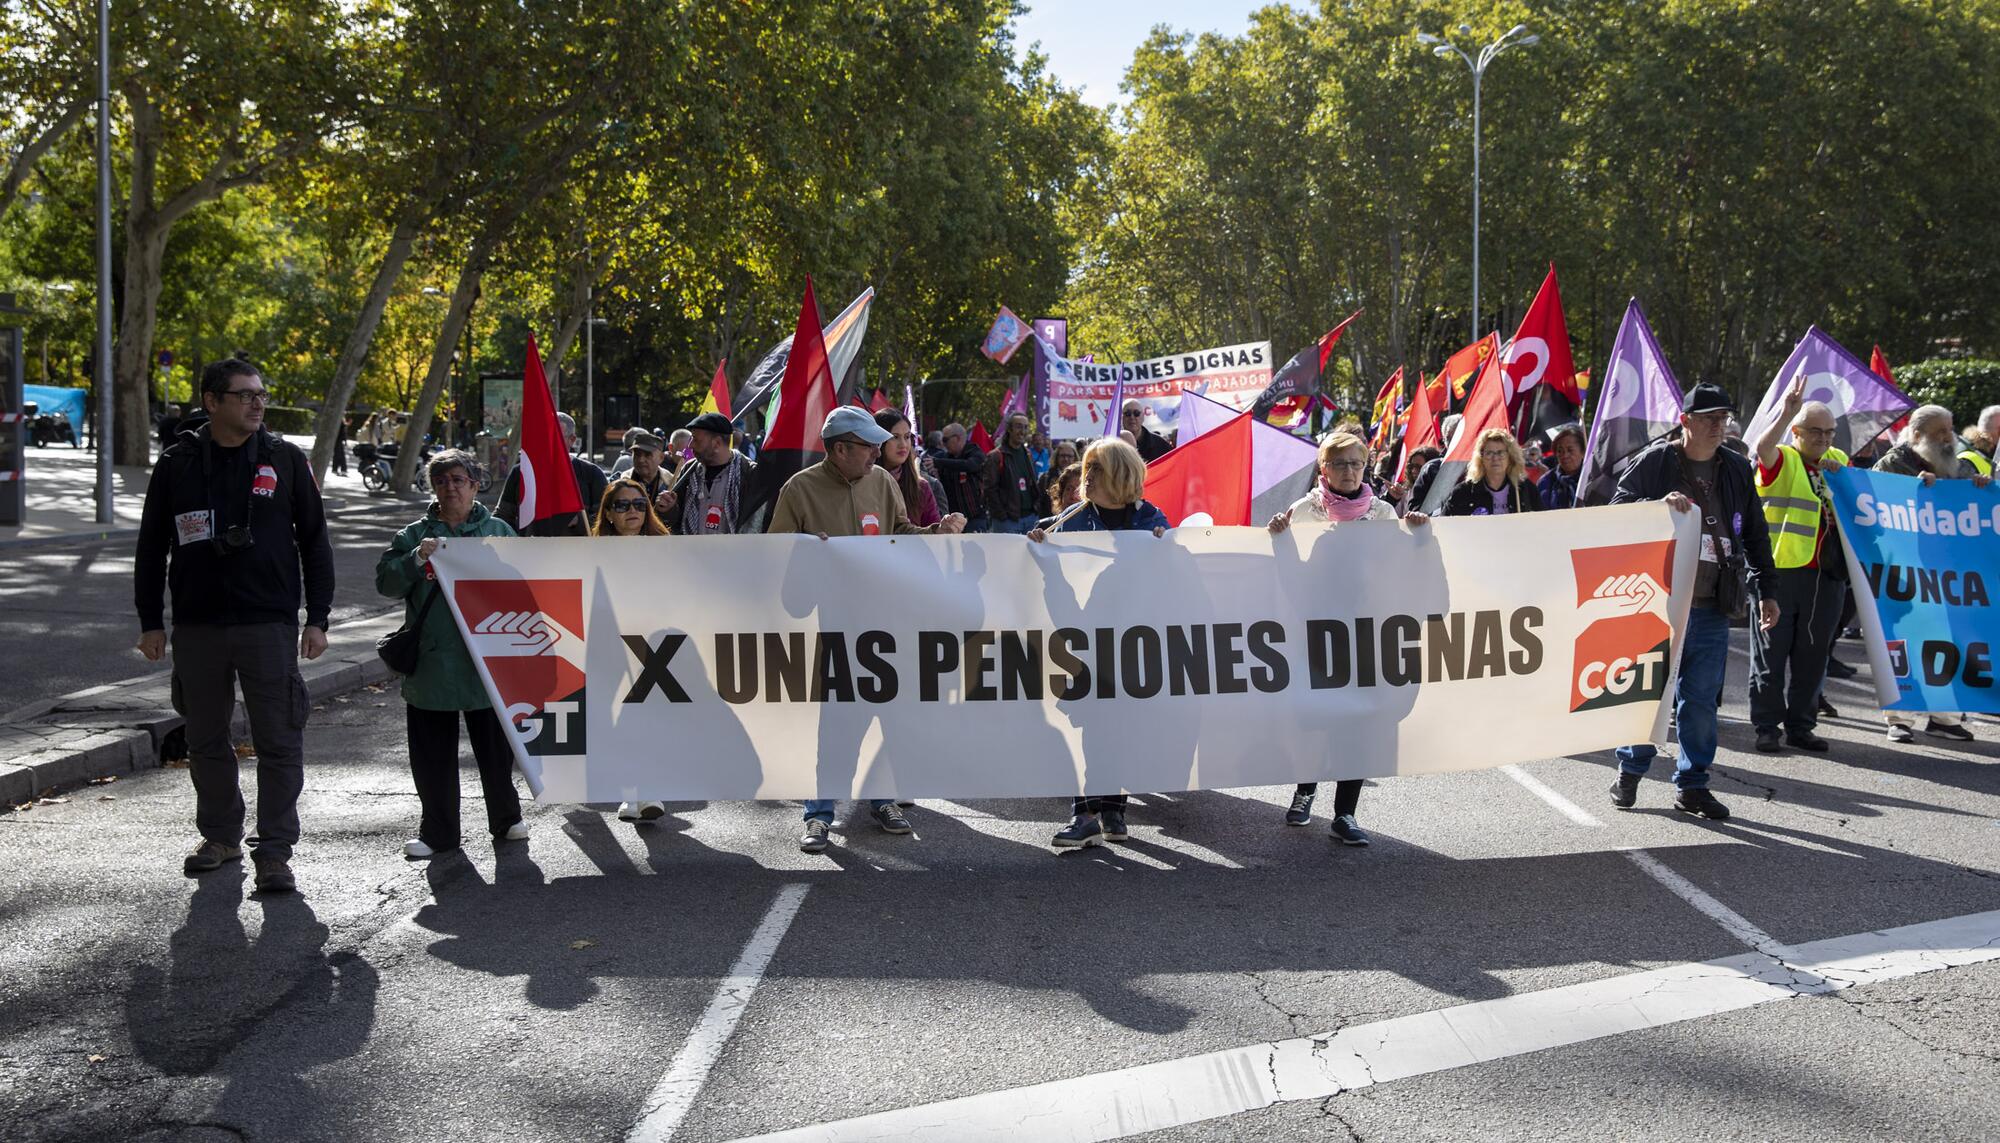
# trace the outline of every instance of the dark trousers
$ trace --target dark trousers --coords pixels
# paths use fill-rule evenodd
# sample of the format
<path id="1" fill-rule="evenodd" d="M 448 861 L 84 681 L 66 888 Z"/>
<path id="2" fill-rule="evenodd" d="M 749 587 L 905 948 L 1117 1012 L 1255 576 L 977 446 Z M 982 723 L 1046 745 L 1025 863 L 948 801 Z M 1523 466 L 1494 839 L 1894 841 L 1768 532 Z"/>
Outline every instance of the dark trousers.
<path id="1" fill-rule="evenodd" d="M 203 839 L 232 847 L 244 841 L 245 806 L 239 783 L 239 763 L 230 734 L 238 686 L 241 692 L 257 757 L 257 832 L 249 839 L 259 856 L 287 859 L 300 834 L 297 804 L 303 785 L 303 733 L 310 707 L 309 694 L 297 668 L 298 628 L 280 622 L 238 625 L 177 624 L 172 628 L 173 670 L 170 686 L 173 706 L 183 717 L 191 777 L 196 791 L 196 825 Z"/>
<path id="2" fill-rule="evenodd" d="M 1073 815 L 1095 814 L 1107 811 L 1123 814 L 1127 810 L 1128 796 L 1124 794 L 1105 796 L 1089 796 L 1074 798 L 1072 806 Z"/>
<path id="3" fill-rule="evenodd" d="M 1364 780 L 1359 779 L 1340 780 L 1336 784 L 1333 812 L 1334 816 L 1355 815 Z M 1295 794 L 1316 795 L 1318 783 L 1300 783 Z"/>
<path id="4" fill-rule="evenodd" d="M 1778 623 L 1768 631 L 1754 630 L 1752 641 L 1752 670 L 1749 694 L 1751 721 L 1758 730 L 1783 728 L 1793 733 L 1809 732 L 1816 726 L 1818 697 L 1844 605 L 1847 582 L 1826 575 L 1818 568 L 1780 569 L 1764 578 L 1762 597 L 1776 601 L 1779 611 Z"/>
<path id="5" fill-rule="evenodd" d="M 465 711 L 433 710 L 406 705 L 406 723 L 412 778 L 422 809 L 418 839 L 436 851 L 455 849 L 461 844 L 458 724 L 462 716 L 478 770 L 486 806 L 489 831 L 497 838 L 522 819 L 519 798 L 512 780 L 513 754 L 500 720 L 491 708 Z"/>

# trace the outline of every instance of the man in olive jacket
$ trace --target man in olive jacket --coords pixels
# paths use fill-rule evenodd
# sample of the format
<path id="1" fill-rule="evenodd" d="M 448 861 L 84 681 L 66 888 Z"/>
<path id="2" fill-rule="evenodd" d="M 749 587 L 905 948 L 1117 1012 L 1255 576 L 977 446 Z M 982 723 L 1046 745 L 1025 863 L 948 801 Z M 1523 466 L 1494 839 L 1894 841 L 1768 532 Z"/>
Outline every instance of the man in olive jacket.
<path id="1" fill-rule="evenodd" d="M 925 528 L 911 524 L 897 482 L 875 463 L 880 447 L 890 436 L 865 409 L 847 405 L 832 412 L 823 423 L 822 438 L 826 448 L 826 459 L 790 477 L 779 493 L 768 530 L 773 534 L 804 533 L 826 540 L 831 537 L 962 533 L 966 517 L 956 512 Z M 825 851 L 835 806 L 832 799 L 814 799 L 804 802 L 805 831 L 799 845 L 804 852 L 817 853 Z M 911 828 L 892 799 L 873 799 L 870 810 L 878 825 L 888 833 L 908 834 Z"/>

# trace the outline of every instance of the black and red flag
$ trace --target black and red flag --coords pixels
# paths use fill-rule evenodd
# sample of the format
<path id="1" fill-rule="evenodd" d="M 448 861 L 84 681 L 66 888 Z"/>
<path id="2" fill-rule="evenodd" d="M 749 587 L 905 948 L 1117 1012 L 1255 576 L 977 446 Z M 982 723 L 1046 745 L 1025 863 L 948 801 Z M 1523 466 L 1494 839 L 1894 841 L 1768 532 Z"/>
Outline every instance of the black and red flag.
<path id="1" fill-rule="evenodd" d="M 535 536 L 589 535 L 589 529 L 576 478 L 557 416 L 534 336 L 530 332 L 527 342 L 517 463 L 519 476 L 518 529 L 521 534 Z"/>
<path id="2" fill-rule="evenodd" d="M 1363 311 L 1357 310 L 1313 343 L 1300 350 L 1275 373 L 1266 388 L 1256 398 L 1251 410 L 1256 419 L 1269 421 L 1278 402 L 1296 398 L 1308 398 L 1322 391 L 1324 373 L 1334 348 L 1346 328 Z"/>
<path id="3" fill-rule="evenodd" d="M 839 405 L 812 282 L 809 276 L 780 385 L 776 416 L 766 432 L 748 493 L 741 498 L 739 520 L 748 519 L 758 509 L 775 502 L 778 491 L 790 477 L 822 459 L 826 451 L 820 435 L 825 418 Z"/>
<path id="4" fill-rule="evenodd" d="M 1583 404 L 1555 270 L 1552 264 L 1515 336 L 1502 353 L 1502 388 L 1510 423 L 1517 439 L 1538 456 L 1540 446 L 1529 444 L 1556 427 L 1577 421 Z"/>

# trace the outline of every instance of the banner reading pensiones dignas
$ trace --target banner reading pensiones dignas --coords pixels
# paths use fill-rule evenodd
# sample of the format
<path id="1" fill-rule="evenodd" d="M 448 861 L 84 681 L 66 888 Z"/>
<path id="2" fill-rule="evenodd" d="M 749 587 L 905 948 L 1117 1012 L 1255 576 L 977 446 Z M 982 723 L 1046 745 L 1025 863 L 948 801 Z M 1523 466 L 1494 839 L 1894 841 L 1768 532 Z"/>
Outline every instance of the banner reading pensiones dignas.
<path id="1" fill-rule="evenodd" d="M 2000 618 L 1993 612 L 1989 580 L 2000 568 L 2000 485 L 1976 489 L 1969 480 L 1941 480 L 1928 488 L 1917 478 L 1843 467 L 1828 478 L 1880 703 L 1887 709 L 2000 713 L 1995 684 L 1996 650 L 2000 650 Z"/>
<path id="2" fill-rule="evenodd" d="M 1177 417 L 1179 398 L 1184 389 L 1197 391 L 1240 410 L 1248 410 L 1272 378 L 1270 342 L 1264 341 L 1185 352 L 1143 361 L 1106 364 L 1067 360 L 1044 354 L 1051 435 L 1052 439 L 1105 436 L 1105 418 L 1118 419 L 1109 407 L 1118 397 L 1121 380 L 1124 399 L 1145 401 L 1158 422 L 1172 427 Z"/>
<path id="3" fill-rule="evenodd" d="M 1687 599 L 1665 585 L 1691 583 L 1694 519 L 1653 503 L 1564 513 L 1296 529 L 1277 537 L 1250 527 L 1063 536 L 1042 545 L 1012 536 L 448 540 L 433 563 L 533 788 L 549 802 L 835 797 L 1008 797 L 1210 788 L 1471 769 L 1645 741 L 1660 734 Z"/>

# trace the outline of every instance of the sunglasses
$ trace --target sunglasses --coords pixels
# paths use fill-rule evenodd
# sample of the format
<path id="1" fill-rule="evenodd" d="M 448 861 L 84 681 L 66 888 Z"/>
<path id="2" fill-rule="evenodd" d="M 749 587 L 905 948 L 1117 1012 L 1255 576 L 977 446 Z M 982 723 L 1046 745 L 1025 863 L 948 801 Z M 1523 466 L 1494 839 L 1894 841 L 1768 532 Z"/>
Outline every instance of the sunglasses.
<path id="1" fill-rule="evenodd" d="M 609 506 L 611 511 L 619 513 L 634 511 L 644 512 L 649 503 L 643 499 L 618 499 L 610 502 Z"/>

